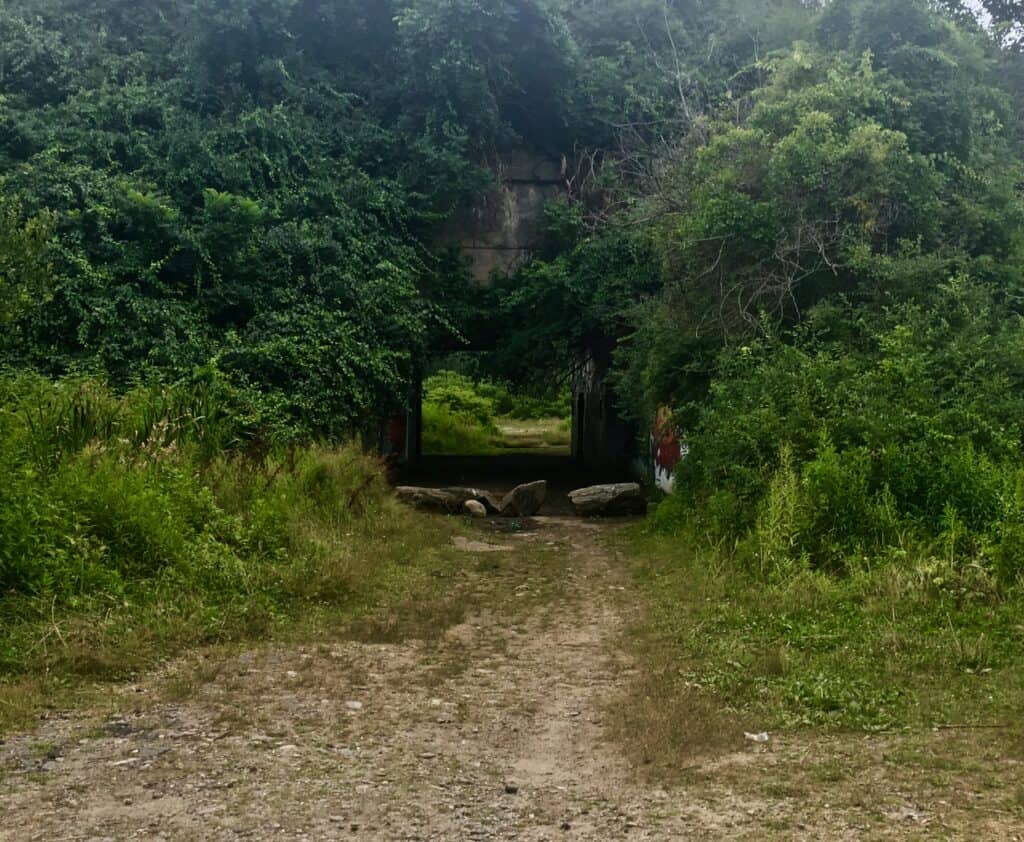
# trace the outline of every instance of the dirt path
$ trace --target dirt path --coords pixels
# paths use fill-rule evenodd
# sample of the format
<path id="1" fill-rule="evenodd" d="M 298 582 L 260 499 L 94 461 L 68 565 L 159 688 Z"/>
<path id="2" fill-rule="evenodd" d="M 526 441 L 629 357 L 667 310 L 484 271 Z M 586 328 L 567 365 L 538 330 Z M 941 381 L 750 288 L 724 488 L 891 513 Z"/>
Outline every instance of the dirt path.
<path id="1" fill-rule="evenodd" d="M 974 807 L 963 805 L 962 780 L 949 783 L 960 799 L 936 810 L 934 786 L 886 760 L 893 743 L 856 737 L 750 747 L 699 766 L 689 785 L 669 791 L 646 783 L 608 738 L 607 720 L 627 697 L 635 669 L 621 643 L 637 603 L 622 564 L 604 544 L 606 526 L 556 518 L 539 520 L 536 530 L 491 536 L 464 543 L 467 573 L 461 585 L 473 591 L 478 612 L 433 643 L 370 644 L 347 642 L 249 652 L 229 658 L 190 661 L 121 692 L 117 717 L 87 711 L 47 722 L 37 733 L 0 744 L 0 840 L 240 839 L 539 840 L 838 838 L 1014 838 L 1014 825 L 979 792 Z M 826 752 L 833 780 L 813 776 L 820 752 Z"/>

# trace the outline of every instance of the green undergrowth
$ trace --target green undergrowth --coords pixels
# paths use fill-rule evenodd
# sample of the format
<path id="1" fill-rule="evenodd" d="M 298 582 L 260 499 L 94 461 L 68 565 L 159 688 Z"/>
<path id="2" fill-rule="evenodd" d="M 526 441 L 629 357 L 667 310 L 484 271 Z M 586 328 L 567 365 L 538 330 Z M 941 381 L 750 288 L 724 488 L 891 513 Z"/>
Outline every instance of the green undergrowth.
<path id="1" fill-rule="evenodd" d="M 120 681 L 187 648 L 329 631 L 372 637 L 419 636 L 443 623 L 448 596 L 443 572 L 452 566 L 451 525 L 396 508 L 378 462 L 355 446 L 254 448 L 252 439 L 211 452 L 202 446 L 213 418 L 186 411 L 181 394 L 168 404 L 166 392 L 115 396 L 91 380 L 55 384 L 35 379 L 4 383 L 6 400 L 0 419 L 0 631 L 0 731 L 25 725 L 45 708 L 62 704 L 98 682 Z M 405 604 L 401 624 L 374 620 Z"/>
<path id="2" fill-rule="evenodd" d="M 553 396 L 537 397 L 512 392 L 507 386 L 484 380 L 476 380 L 454 371 L 441 371 L 424 381 L 424 395 L 422 407 L 423 451 L 429 455 L 485 456 L 513 452 L 549 452 L 550 448 L 568 449 L 571 437 L 571 410 L 569 393 L 565 390 Z"/>
<path id="3" fill-rule="evenodd" d="M 422 409 L 423 438 L 422 445 L 424 453 L 431 455 L 461 455 L 470 456 L 493 455 L 499 452 L 493 441 L 497 435 L 497 430 L 492 421 L 482 422 L 475 418 L 454 412 L 446 406 L 430 403 L 424 403 Z"/>
<path id="4" fill-rule="evenodd" d="M 927 299 L 870 310 L 841 301 L 816 306 L 786 343 L 774 338 L 730 351 L 701 405 L 689 407 L 688 456 L 677 466 L 675 493 L 661 503 L 635 544 L 651 605 L 652 657 L 678 690 L 712 697 L 751 729 L 815 727 L 879 730 L 949 725 L 1020 728 L 1016 715 L 1024 689 L 1024 473 L 1021 388 L 1024 328 L 991 286 L 964 275 L 936 285 Z"/>
<path id="5" fill-rule="evenodd" d="M 1024 596 L 1019 589 L 1000 588 L 993 574 L 979 566 L 959 566 L 925 555 L 893 563 L 851 570 L 842 576 L 806 568 L 783 576 L 765 576 L 724 553 L 705 547 L 695 536 L 659 534 L 648 529 L 634 532 L 628 541 L 638 564 L 636 574 L 651 606 L 640 638 L 650 672 L 670 684 L 675 698 L 711 700 L 718 713 L 738 723 L 737 730 L 852 729 L 871 731 L 939 726 L 1001 728 L 1016 734 L 1021 729 L 1016 716 L 1024 690 Z"/>

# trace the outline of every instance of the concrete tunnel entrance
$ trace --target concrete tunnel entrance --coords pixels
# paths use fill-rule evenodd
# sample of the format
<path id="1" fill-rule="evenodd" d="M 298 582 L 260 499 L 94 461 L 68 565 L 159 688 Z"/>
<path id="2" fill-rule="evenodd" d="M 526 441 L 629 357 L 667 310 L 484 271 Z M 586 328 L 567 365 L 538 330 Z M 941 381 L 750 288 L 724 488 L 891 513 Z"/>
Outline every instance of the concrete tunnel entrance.
<path id="1" fill-rule="evenodd" d="M 561 453 L 535 452 L 509 452 L 487 455 L 468 453 L 431 454 L 424 446 L 423 376 L 430 373 L 427 364 L 415 383 L 408 410 L 391 418 L 381 436 L 381 450 L 394 467 L 397 481 L 420 485 L 472 485 L 486 488 L 546 479 L 554 492 L 572 486 L 643 479 L 647 460 L 640 456 L 639 431 L 622 419 L 606 380 L 610 359 L 604 350 L 580 348 L 567 377 L 570 392 L 566 410 L 571 419 Z M 574 162 L 564 154 L 525 148 L 508 148 L 483 163 L 492 171 L 495 186 L 471 205 L 459 209 L 438 236 L 439 242 L 456 246 L 464 258 L 472 280 L 486 287 L 496 275 L 509 276 L 528 260 L 542 242 L 541 222 L 546 204 L 569 194 Z M 487 352 L 488 336 L 470 338 L 474 350 Z"/>
<path id="2" fill-rule="evenodd" d="M 383 448 L 394 468 L 396 481 L 400 484 L 439 487 L 455 486 L 476 487 L 503 493 L 520 484 L 541 480 L 548 481 L 550 491 L 545 513 L 558 514 L 570 512 L 566 495 L 570 490 L 589 485 L 642 480 L 644 462 L 640 457 L 637 430 L 621 418 L 600 366 L 590 355 L 581 355 L 571 374 L 571 423 L 565 449 L 552 456 L 543 451 L 523 452 L 507 451 L 491 454 L 455 453 L 433 454 L 424 448 L 423 378 L 419 377 L 407 412 L 392 419 L 389 428 L 391 435 L 382 437 Z"/>

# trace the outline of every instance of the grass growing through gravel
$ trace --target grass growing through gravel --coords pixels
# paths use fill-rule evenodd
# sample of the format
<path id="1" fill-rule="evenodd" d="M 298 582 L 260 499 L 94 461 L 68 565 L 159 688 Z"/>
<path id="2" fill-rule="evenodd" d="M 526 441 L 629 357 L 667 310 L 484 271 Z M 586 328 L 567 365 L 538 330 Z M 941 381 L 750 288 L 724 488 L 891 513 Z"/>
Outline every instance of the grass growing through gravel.
<path id="1" fill-rule="evenodd" d="M 643 762 L 670 765 L 691 757 L 742 744 L 744 731 L 921 731 L 933 728 L 1004 733 L 1007 747 L 1022 745 L 1019 713 L 1024 694 L 1024 601 L 1018 591 L 1001 590 L 989 574 L 979 568 L 956 568 L 934 560 L 885 565 L 840 576 L 807 570 L 774 580 L 747 570 L 723 554 L 696 550 L 681 535 L 665 536 L 640 527 L 626 538 L 626 552 L 635 559 L 635 574 L 650 607 L 638 635 L 644 675 L 619 726 Z"/>

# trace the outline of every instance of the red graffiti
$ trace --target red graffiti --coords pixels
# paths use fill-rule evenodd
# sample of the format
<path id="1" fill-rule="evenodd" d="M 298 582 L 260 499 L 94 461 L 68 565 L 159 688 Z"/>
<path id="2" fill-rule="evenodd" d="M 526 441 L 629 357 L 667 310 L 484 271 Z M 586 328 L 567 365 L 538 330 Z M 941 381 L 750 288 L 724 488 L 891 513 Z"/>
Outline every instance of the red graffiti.
<path id="1" fill-rule="evenodd" d="M 655 466 L 657 470 L 670 474 L 683 458 L 683 449 L 680 434 L 673 422 L 671 411 L 666 408 L 660 408 L 651 430 L 652 447 Z"/>

